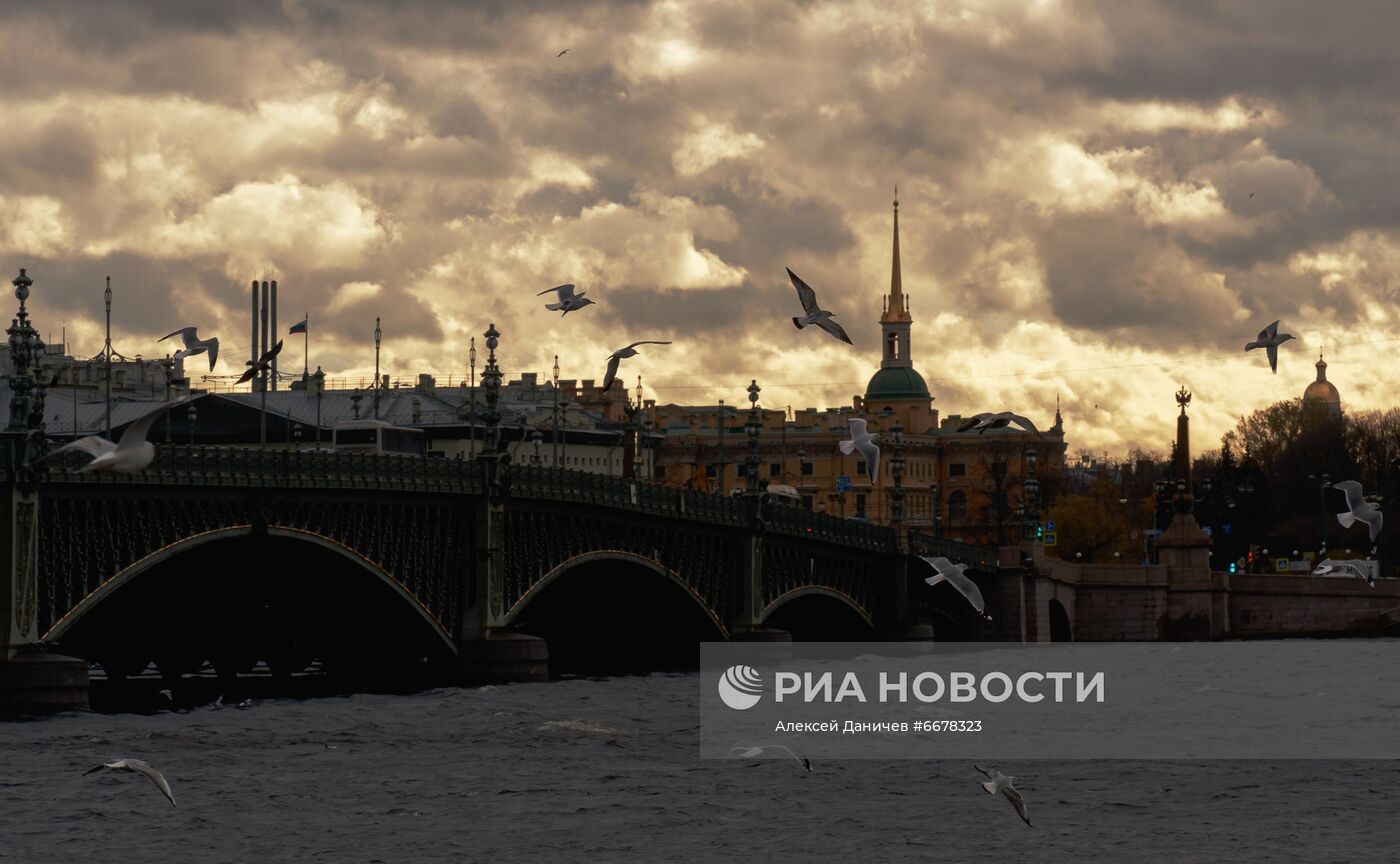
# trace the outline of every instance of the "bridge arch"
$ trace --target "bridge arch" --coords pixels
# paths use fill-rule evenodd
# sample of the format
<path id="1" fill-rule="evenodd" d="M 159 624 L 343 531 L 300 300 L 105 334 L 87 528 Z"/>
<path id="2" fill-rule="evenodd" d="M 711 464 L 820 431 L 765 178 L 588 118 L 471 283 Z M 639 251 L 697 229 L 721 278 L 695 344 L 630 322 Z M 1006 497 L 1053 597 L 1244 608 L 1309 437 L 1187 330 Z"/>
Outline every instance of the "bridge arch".
<path id="1" fill-rule="evenodd" d="M 806 596 L 821 596 L 833 599 L 848 607 L 868 626 L 874 627 L 873 617 L 865 610 L 850 596 L 836 590 L 822 586 L 809 586 L 791 590 L 777 597 L 764 608 L 759 616 L 760 622 L 765 622 L 782 607 L 793 600 Z"/>
<path id="2" fill-rule="evenodd" d="M 150 553 L 107 579 L 52 625 L 43 637 L 44 641 L 58 641 L 93 610 L 123 586 L 142 574 L 182 553 L 215 541 L 252 536 L 255 532 L 252 525 L 244 524 L 206 531 L 184 538 Z M 455 655 L 458 650 L 449 632 L 406 587 L 391 574 L 351 548 L 329 537 L 308 530 L 278 526 L 268 526 L 265 530 L 266 535 L 309 542 L 335 553 L 359 566 L 389 588 L 410 606 L 447 650 Z"/>
<path id="3" fill-rule="evenodd" d="M 589 563 L 615 561 L 636 565 L 668 579 L 685 592 L 706 615 L 727 642 L 729 631 L 723 620 L 705 601 L 703 597 L 679 573 L 648 557 L 624 550 L 609 549 L 592 551 L 573 556 L 556 565 L 532 585 L 505 613 L 505 622 L 507 626 L 514 622 L 531 601 L 550 585 L 567 573 Z"/>

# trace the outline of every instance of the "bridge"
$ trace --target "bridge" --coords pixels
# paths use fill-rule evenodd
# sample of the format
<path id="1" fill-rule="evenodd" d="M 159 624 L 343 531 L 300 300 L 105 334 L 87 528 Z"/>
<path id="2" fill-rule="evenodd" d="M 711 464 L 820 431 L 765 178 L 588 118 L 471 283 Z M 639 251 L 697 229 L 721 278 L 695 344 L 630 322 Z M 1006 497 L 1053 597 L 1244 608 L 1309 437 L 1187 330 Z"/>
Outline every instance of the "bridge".
<path id="1" fill-rule="evenodd" d="M 751 487 L 735 499 L 566 469 L 512 464 L 500 444 L 498 333 L 493 325 L 484 333 L 490 354 L 481 377 L 487 434 L 482 456 L 469 460 L 287 449 L 161 446 L 145 470 L 123 475 L 80 473 L 81 455 L 50 458 L 44 426 L 44 386 L 38 373 L 43 346 L 25 308 L 32 282 L 22 269 L 13 283 L 20 308 L 10 326 L 9 422 L 0 438 L 0 709 L 86 703 L 87 660 L 118 680 L 154 665 L 173 680 L 211 664 L 222 678 L 264 663 L 274 675 L 293 675 L 313 664 L 345 675 L 366 668 L 428 667 L 437 682 L 542 678 L 551 658 L 597 653 L 601 645 L 636 660 L 666 650 L 691 653 L 706 639 L 873 638 L 902 635 L 909 622 L 905 562 L 896 531 L 771 502 L 757 483 L 757 439 L 750 436 Z"/>
<path id="2" fill-rule="evenodd" d="M 163 446 L 148 469 L 132 475 L 77 474 L 82 457 L 53 459 L 34 477 L 21 465 L 0 466 L 0 483 L 11 490 L 7 535 L 11 566 L 0 580 L 9 613 L 4 645 L 8 653 L 35 644 L 100 663 L 109 677 L 135 674 L 154 661 L 163 674 L 179 676 L 212 661 L 221 674 L 245 671 L 261 659 L 275 672 L 295 674 L 314 659 L 345 668 L 427 660 L 447 677 L 468 681 L 542 677 L 556 631 L 562 647 L 612 639 L 640 656 L 657 649 L 642 631 L 628 644 L 638 616 L 674 616 L 661 627 L 683 641 L 783 638 L 782 620 L 807 629 L 804 638 L 896 637 L 908 623 L 905 563 L 893 530 L 774 503 L 761 491 L 731 498 L 584 472 L 510 464 L 495 454 L 472 462 L 382 454 Z M 579 602 L 593 591 L 612 601 L 641 583 L 652 604 L 629 610 L 634 620 L 568 620 L 570 615 L 607 616 L 607 602 Z M 335 627 L 335 615 L 354 620 L 353 628 Z"/>

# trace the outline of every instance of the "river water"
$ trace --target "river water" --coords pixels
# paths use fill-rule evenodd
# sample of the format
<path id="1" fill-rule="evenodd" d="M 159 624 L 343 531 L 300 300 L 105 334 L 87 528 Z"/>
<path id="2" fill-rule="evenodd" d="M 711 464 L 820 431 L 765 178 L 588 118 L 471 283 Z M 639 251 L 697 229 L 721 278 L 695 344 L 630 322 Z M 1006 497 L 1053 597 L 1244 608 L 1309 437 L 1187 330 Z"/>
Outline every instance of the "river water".
<path id="1" fill-rule="evenodd" d="M 1239 761 L 1025 761 L 997 766 L 1017 776 L 1035 827 L 1023 825 L 1006 801 L 981 792 L 970 761 L 826 761 L 806 772 L 791 761 L 702 761 L 697 743 L 699 680 L 695 674 L 659 674 L 387 695 L 256 701 L 249 705 L 137 714 L 78 713 L 0 725 L 0 861 L 8 862 L 515 862 L 864 862 L 997 860 L 1037 862 L 1400 861 L 1400 762 Z M 147 780 L 134 774 L 81 776 L 86 767 L 118 757 L 142 757 L 167 774 L 179 805 L 174 809 Z"/>

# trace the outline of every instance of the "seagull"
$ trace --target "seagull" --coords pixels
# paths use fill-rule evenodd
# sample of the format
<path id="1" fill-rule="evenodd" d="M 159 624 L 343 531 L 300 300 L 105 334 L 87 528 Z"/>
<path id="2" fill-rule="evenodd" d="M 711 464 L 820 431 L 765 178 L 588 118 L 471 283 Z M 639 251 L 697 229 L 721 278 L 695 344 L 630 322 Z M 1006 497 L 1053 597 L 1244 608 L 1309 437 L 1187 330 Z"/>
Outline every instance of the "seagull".
<path id="1" fill-rule="evenodd" d="M 852 417 L 849 421 L 849 426 L 852 438 L 838 442 L 842 453 L 848 455 L 856 451 L 866 458 L 868 471 L 872 484 L 877 482 L 880 453 L 879 447 L 872 442 L 881 436 L 877 433 L 872 434 L 866 431 L 866 420 Z"/>
<path id="2" fill-rule="evenodd" d="M 189 326 L 175 331 L 157 341 L 164 341 L 178 335 L 182 340 L 184 348 L 174 354 L 174 360 L 203 353 L 208 352 L 210 372 L 214 370 L 217 360 L 220 341 L 216 338 L 201 340 L 197 337 L 197 327 Z"/>
<path id="3" fill-rule="evenodd" d="M 782 751 L 802 765 L 808 772 L 812 771 L 810 759 L 799 755 L 786 745 L 778 744 L 765 744 L 749 747 L 737 746 L 733 747 L 726 758 L 755 758 L 767 751 Z"/>
<path id="4" fill-rule="evenodd" d="M 138 759 L 125 758 L 109 763 L 103 763 L 93 767 L 85 772 L 83 776 L 106 769 L 118 772 L 131 772 L 143 774 L 151 780 L 171 802 L 174 807 L 176 802 L 170 787 L 164 776 L 146 762 Z"/>
<path id="5" fill-rule="evenodd" d="M 257 361 L 246 361 L 246 365 L 249 367 L 235 383 L 237 385 L 251 380 L 263 371 L 270 371 L 272 361 L 281 352 L 283 345 L 283 341 L 279 340 L 274 347 L 265 352 Z"/>
<path id="6" fill-rule="evenodd" d="M 584 292 L 574 293 L 575 286 L 569 283 L 541 292 L 536 296 L 541 296 L 553 292 L 557 294 L 557 303 L 546 304 L 545 308 L 554 311 L 562 311 L 565 316 L 571 311 L 576 311 L 594 303 L 595 301 L 587 299 Z"/>
<path id="7" fill-rule="evenodd" d="M 1337 560 L 1330 559 L 1323 559 L 1312 573 L 1312 577 L 1332 575 L 1331 574 L 1356 576 L 1363 579 L 1374 589 L 1375 579 L 1369 562 L 1357 559 Z"/>
<path id="8" fill-rule="evenodd" d="M 1013 422 L 1030 432 L 1039 434 L 1032 421 L 1027 418 L 1008 411 L 994 413 L 979 413 L 965 420 L 958 428 L 958 432 L 976 431 L 980 434 L 991 428 L 1002 428 Z"/>
<path id="9" fill-rule="evenodd" d="M 805 313 L 802 317 L 793 317 L 792 321 L 799 330 L 814 324 L 847 344 L 853 344 L 843 328 L 832 319 L 834 313 L 820 309 L 814 290 L 789 269 L 785 268 L 796 290 Z"/>
<path id="10" fill-rule="evenodd" d="M 1255 196 L 1255 193 L 1254 192 L 1250 192 L 1248 197 L 1251 199 Z"/>
<path id="11" fill-rule="evenodd" d="M 556 59 L 560 58 L 571 49 L 566 48 L 561 51 L 556 55 Z"/>
<path id="12" fill-rule="evenodd" d="M 1028 815 L 1026 806 L 1019 792 L 1014 788 L 1013 783 L 1017 778 L 1005 775 L 995 769 L 989 771 L 978 766 L 973 766 L 989 779 L 981 783 L 982 787 L 990 794 L 1002 793 L 1010 801 L 1018 814 L 1028 826 L 1032 825 Z"/>
<path id="13" fill-rule="evenodd" d="M 1369 540 L 1374 541 L 1382 527 L 1383 515 L 1378 505 L 1363 499 L 1361 484 L 1356 481 L 1348 480 L 1333 483 L 1332 488 L 1342 490 L 1345 495 L 1348 511 L 1336 514 L 1342 527 L 1350 527 L 1358 521 L 1367 523 L 1369 530 Z"/>
<path id="14" fill-rule="evenodd" d="M 1265 348 L 1272 370 L 1276 375 L 1277 367 L 1277 358 L 1278 346 L 1285 342 L 1296 338 L 1290 334 L 1277 334 L 1279 322 L 1277 319 L 1259 333 L 1257 340 L 1249 343 L 1244 347 L 1246 352 L 1261 347 Z"/>
<path id="15" fill-rule="evenodd" d="M 654 344 L 669 345 L 671 341 L 638 341 L 614 352 L 610 356 L 602 387 L 605 392 L 611 387 L 615 380 L 619 363 L 623 359 L 632 357 L 637 355 L 636 346 L 646 344 Z"/>
<path id="16" fill-rule="evenodd" d="M 74 450 L 85 452 L 95 458 L 80 469 L 80 473 L 99 473 L 130 474 L 143 470 L 154 460 L 155 446 L 145 439 L 155 419 L 166 412 L 190 400 L 185 397 L 165 403 L 129 424 L 124 431 L 119 442 L 115 443 L 101 436 L 91 435 L 66 444 L 52 451 L 51 456 Z"/>
<path id="17" fill-rule="evenodd" d="M 990 620 L 990 616 L 985 614 L 985 602 L 979 588 L 965 573 L 967 565 L 959 563 L 955 564 L 945 557 L 928 557 L 920 556 L 921 560 L 928 564 L 936 571 L 936 575 L 925 578 L 926 585 L 935 586 L 941 582 L 946 582 L 963 595 L 977 612 Z"/>

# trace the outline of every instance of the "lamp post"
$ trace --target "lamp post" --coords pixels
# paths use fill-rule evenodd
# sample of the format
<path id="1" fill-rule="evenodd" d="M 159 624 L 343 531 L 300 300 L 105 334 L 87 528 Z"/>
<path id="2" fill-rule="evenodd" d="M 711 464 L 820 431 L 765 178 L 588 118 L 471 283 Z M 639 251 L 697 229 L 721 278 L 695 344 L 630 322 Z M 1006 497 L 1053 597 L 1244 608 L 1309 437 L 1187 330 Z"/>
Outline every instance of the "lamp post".
<path id="1" fill-rule="evenodd" d="M 1038 451 L 1032 446 L 1028 446 L 1023 453 L 1027 466 L 1027 476 L 1023 483 L 1028 528 L 1023 538 L 1034 540 L 1036 536 L 1036 529 L 1039 525 L 1039 483 L 1036 473 L 1038 461 Z"/>
<path id="2" fill-rule="evenodd" d="M 935 480 L 930 486 L 930 494 L 932 513 L 932 526 L 934 537 L 942 537 L 942 508 L 940 484 Z"/>
<path id="3" fill-rule="evenodd" d="M 1320 557 L 1326 557 L 1327 548 L 1326 490 L 1331 487 L 1330 475 L 1323 472 L 1320 476 L 1309 474 L 1308 479 L 1319 483 L 1319 520 L 1321 544 L 1320 549 Z"/>
<path id="4" fill-rule="evenodd" d="M 719 464 L 717 469 L 719 494 L 724 496 L 725 488 L 725 474 L 726 464 L 724 447 L 725 427 L 724 409 L 725 404 L 723 399 L 718 399 L 718 415 L 717 424 Z"/>
<path id="5" fill-rule="evenodd" d="M 552 444 L 551 457 L 551 466 L 558 467 L 560 463 L 559 440 L 559 391 L 560 369 L 556 353 L 552 370 L 553 395 L 551 443 Z"/>
<path id="6" fill-rule="evenodd" d="M 474 459 L 476 454 L 475 435 L 476 401 L 476 369 L 477 351 L 475 343 L 475 336 L 470 339 L 469 359 L 470 371 L 469 380 L 470 384 L 469 403 L 469 457 Z"/>
<path id="7" fill-rule="evenodd" d="M 380 349 L 382 337 L 380 318 L 376 316 L 376 326 L 374 332 L 375 356 L 375 372 L 373 401 L 374 419 L 378 420 L 380 416 L 380 391 L 381 387 L 380 374 Z"/>
<path id="8" fill-rule="evenodd" d="M 756 383 L 756 379 L 752 379 L 747 391 L 751 407 L 746 427 L 748 450 L 748 455 L 746 461 L 746 487 L 749 492 L 757 492 L 759 488 L 759 437 L 761 430 L 761 416 L 758 406 L 759 393 L 761 389 Z"/>
<path id="9" fill-rule="evenodd" d="M 294 444 L 294 449 L 300 450 L 300 445 L 303 435 L 303 426 L 298 422 L 293 425 L 292 430 L 292 436 Z"/>
<path id="10" fill-rule="evenodd" d="M 542 441 L 542 433 L 537 429 L 533 431 L 532 439 L 533 447 L 532 464 L 536 466 L 540 466 L 540 449 Z"/>
<path id="11" fill-rule="evenodd" d="M 112 436 L 111 405 L 111 359 L 112 355 L 111 328 L 112 291 L 110 285 L 110 276 L 107 276 L 104 294 L 106 325 L 105 323 L 104 363 L 105 408 L 106 437 L 110 440 Z"/>
<path id="12" fill-rule="evenodd" d="M 807 458 L 806 448 L 800 445 L 796 454 L 799 463 L 798 486 L 799 494 L 805 493 L 805 482 Z"/>
<path id="13" fill-rule="evenodd" d="M 186 412 L 190 427 L 189 434 L 189 442 L 192 447 L 195 442 L 195 425 L 198 417 L 198 413 L 195 404 L 191 403 Z"/>

